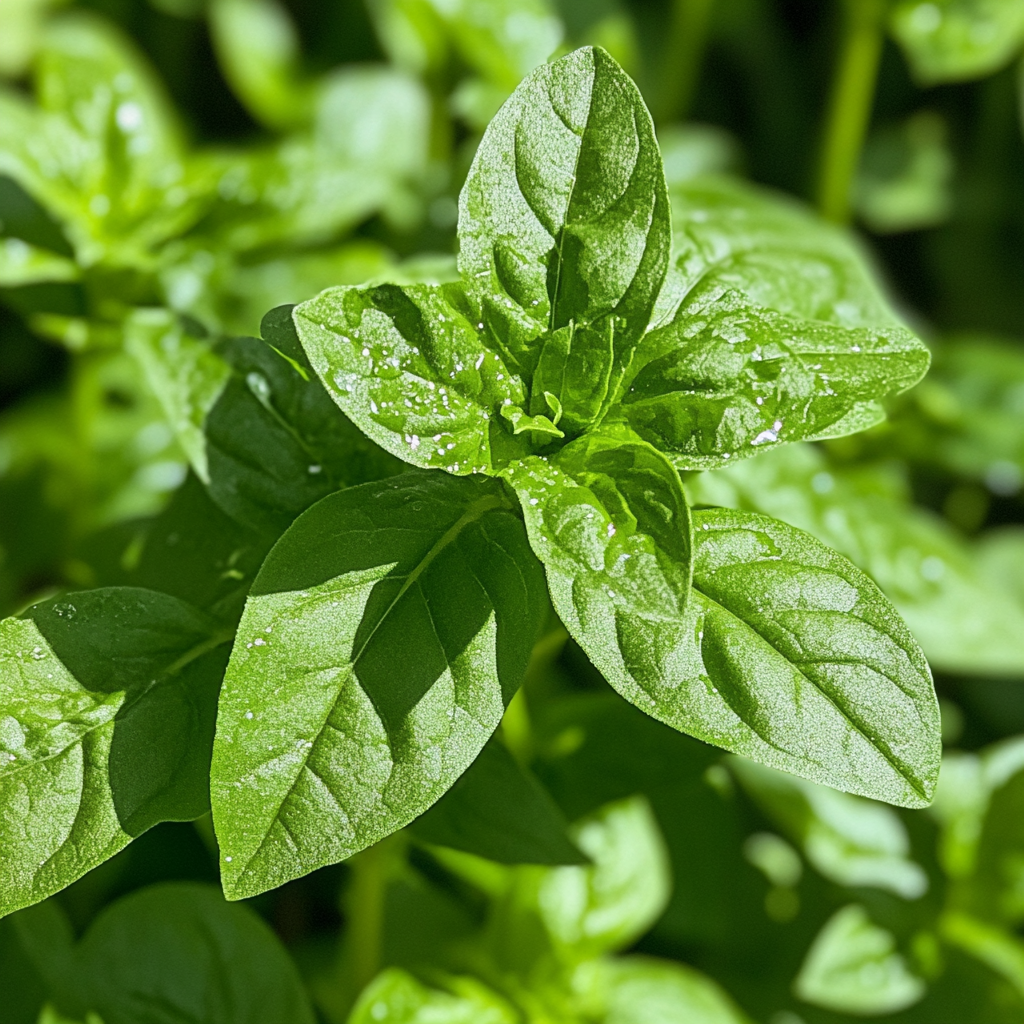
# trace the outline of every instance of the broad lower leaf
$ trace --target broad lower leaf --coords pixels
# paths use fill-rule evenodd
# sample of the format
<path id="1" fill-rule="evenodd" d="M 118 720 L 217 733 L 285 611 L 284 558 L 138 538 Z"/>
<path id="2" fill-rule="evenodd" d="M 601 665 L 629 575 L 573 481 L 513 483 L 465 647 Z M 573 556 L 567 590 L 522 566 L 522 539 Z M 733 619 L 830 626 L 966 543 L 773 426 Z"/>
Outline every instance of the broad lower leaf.
<path id="1" fill-rule="evenodd" d="M 94 1011 L 104 1024 L 132 1024 L 187 1021 L 201 1024 L 311 1024 L 315 1019 L 295 966 L 270 928 L 249 908 L 227 904 L 215 887 L 188 882 L 169 882 L 143 888 L 113 903 L 96 918 L 80 941 L 72 945 L 69 927 L 63 936 L 40 930 L 42 907 L 15 918 L 22 940 L 51 979 L 60 1008 L 83 1018 Z"/>
<path id="2" fill-rule="evenodd" d="M 805 1002 L 839 1012 L 860 1015 L 876 1015 L 894 1013 L 913 1005 L 925 995 L 926 986 L 922 980 L 910 972 L 903 957 L 897 951 L 893 934 L 872 922 L 862 905 L 852 904 L 838 911 L 825 925 L 814 941 L 794 983 L 795 994 Z"/>
<path id="3" fill-rule="evenodd" d="M 641 956 L 596 960 L 581 965 L 573 974 L 572 983 L 581 1007 L 592 1019 L 619 1024 L 748 1024 L 748 1019 L 719 986 L 707 976 L 683 964 Z"/>
<path id="4" fill-rule="evenodd" d="M 208 779 L 217 693 L 230 634 L 218 633 L 206 616 L 171 596 L 133 588 L 111 588 L 77 593 L 33 607 L 25 616 L 0 622 L 0 798 L 5 856 L 0 877 L 0 912 L 5 913 L 47 897 L 118 851 L 138 834 L 162 820 L 189 820 L 203 814 L 208 806 Z"/>
<path id="5" fill-rule="evenodd" d="M 534 456 L 512 466 L 507 476 L 519 495 L 533 549 L 544 564 L 555 605 L 573 636 L 586 647 L 604 638 L 590 637 L 588 615 L 572 612 L 573 605 L 598 604 L 659 619 L 682 615 L 689 591 L 691 564 L 689 508 L 678 475 L 668 459 L 654 448 L 624 432 L 592 433 L 576 440 L 549 458 Z"/>
<path id="6" fill-rule="evenodd" d="M 939 711 L 926 661 L 906 627 L 873 583 L 854 566 L 809 535 L 765 516 L 718 509 L 693 511 L 693 590 L 682 613 L 655 615 L 626 609 L 604 594 L 549 577 L 554 606 L 591 659 L 616 689 L 641 709 L 680 730 L 763 763 L 836 788 L 915 808 L 930 802 L 939 769 Z"/>
<path id="7" fill-rule="evenodd" d="M 539 362 L 542 337 L 564 350 L 557 374 L 564 383 L 545 387 L 561 401 L 566 430 L 572 435 L 594 422 L 615 391 L 617 383 L 647 325 L 667 267 L 670 243 L 669 207 L 660 156 L 649 115 L 633 82 L 603 50 L 585 47 L 529 75 L 487 128 L 460 198 L 460 269 L 483 307 L 483 321 L 528 379 Z M 532 414 L 542 410 L 543 392 L 537 390 Z M 544 376 L 550 385 L 556 374 Z"/>
<path id="8" fill-rule="evenodd" d="M 467 303 L 459 285 L 383 285 L 370 288 L 343 287 L 329 290 L 294 308 L 295 328 L 312 365 L 335 401 L 360 429 L 392 454 L 421 467 L 441 467 L 457 475 L 498 468 L 528 451 L 526 441 L 513 433 L 514 427 L 500 412 L 526 407 L 523 381 L 512 372 L 499 354 L 486 348 L 480 336 L 481 326 L 467 318 Z"/>
<path id="9" fill-rule="evenodd" d="M 521 1016 L 496 993 L 474 979 L 466 977 L 446 978 L 446 988 L 428 987 L 402 969 L 391 967 L 379 974 L 363 992 L 348 1019 L 349 1024 L 377 1024 L 380 1020 L 392 1024 L 432 1024 L 436 1022 L 447 1024 L 517 1024 Z"/>
<path id="10" fill-rule="evenodd" d="M 1012 0 L 899 0 L 893 6 L 891 14 L 891 31 L 902 47 L 916 78 L 925 85 L 984 77 L 1007 65 L 1024 44 L 1024 7 Z"/>
<path id="11" fill-rule="evenodd" d="M 519 765 L 503 743 L 492 737 L 471 766 L 442 798 L 411 825 L 410 830 L 418 839 L 460 850 L 502 863 L 571 864 L 583 862 L 585 858 L 567 836 L 568 823 L 550 796 L 530 772 Z"/>
<path id="12" fill-rule="evenodd" d="M 774 771 L 742 759 L 734 759 L 730 765 L 746 791 L 783 832 L 799 844 L 808 860 L 824 876 L 839 885 L 850 887 L 869 886 L 888 890 L 906 899 L 917 899 L 928 890 L 928 878 L 923 868 L 909 858 L 910 842 L 903 822 L 890 808 Z"/>
<path id="13" fill-rule="evenodd" d="M 214 821 L 222 852 L 222 879 L 229 898 L 245 897 L 349 856 L 405 825 L 435 802 L 471 764 L 495 728 L 520 682 L 546 607 L 541 568 L 531 555 L 522 525 L 500 483 L 480 478 L 463 480 L 439 473 L 408 473 L 330 495 L 299 518 L 273 549 L 252 588 L 222 692 L 212 773 Z"/>
<path id="14" fill-rule="evenodd" d="M 1024 611 L 1011 586 L 1001 583 L 998 574 L 987 571 L 980 551 L 935 514 L 911 504 L 906 485 L 878 467 L 863 466 L 852 471 L 833 466 L 813 446 L 792 445 L 726 470 L 689 477 L 686 486 L 692 500 L 700 504 L 726 505 L 771 515 L 808 532 L 849 558 L 875 581 L 899 611 L 934 667 L 955 672 L 1018 675 L 1024 670 Z"/>
<path id="15" fill-rule="evenodd" d="M 623 419 L 633 430 L 671 456 L 679 468 L 709 468 L 754 455 L 778 443 L 846 434 L 873 424 L 884 416 L 878 402 L 917 383 L 928 367 L 929 353 L 911 333 L 898 327 L 849 329 L 818 321 L 804 321 L 751 305 L 739 292 L 730 291 L 684 300 L 670 324 L 649 333 L 640 346 L 628 389 L 612 415 Z"/>

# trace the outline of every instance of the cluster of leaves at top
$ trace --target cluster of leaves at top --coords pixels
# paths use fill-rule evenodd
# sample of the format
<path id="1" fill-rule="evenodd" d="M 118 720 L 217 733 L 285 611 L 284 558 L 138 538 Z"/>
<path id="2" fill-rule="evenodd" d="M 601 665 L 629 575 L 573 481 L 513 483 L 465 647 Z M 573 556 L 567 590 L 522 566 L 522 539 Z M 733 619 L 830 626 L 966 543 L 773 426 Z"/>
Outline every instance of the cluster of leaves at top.
<path id="1" fill-rule="evenodd" d="M 488 127 L 461 197 L 459 283 L 336 288 L 264 319 L 264 343 L 240 340 L 193 454 L 202 478 L 182 489 L 123 572 L 130 585 L 68 594 L 0 623 L 0 829 L 5 849 L 0 904 L 8 912 L 60 889 L 158 821 L 198 817 L 211 803 L 227 896 L 249 896 L 366 848 L 420 816 L 476 762 L 520 684 L 551 605 L 573 637 L 617 691 L 649 714 L 688 734 L 816 781 L 913 808 L 931 800 L 939 767 L 938 712 L 926 660 L 897 614 L 866 575 L 810 535 L 758 513 L 688 506 L 679 470 L 717 467 L 786 442 L 847 434 L 879 420 L 881 399 L 915 384 L 928 366 L 927 350 L 892 317 L 872 287 L 853 288 L 840 318 L 819 320 L 761 306 L 748 290 L 698 270 L 710 256 L 673 247 L 667 191 L 651 120 L 633 83 L 603 50 L 584 48 L 529 75 Z M 174 524 L 202 507 L 205 529 L 183 540 Z M 170 559 L 177 563 L 176 586 L 144 589 Z"/>

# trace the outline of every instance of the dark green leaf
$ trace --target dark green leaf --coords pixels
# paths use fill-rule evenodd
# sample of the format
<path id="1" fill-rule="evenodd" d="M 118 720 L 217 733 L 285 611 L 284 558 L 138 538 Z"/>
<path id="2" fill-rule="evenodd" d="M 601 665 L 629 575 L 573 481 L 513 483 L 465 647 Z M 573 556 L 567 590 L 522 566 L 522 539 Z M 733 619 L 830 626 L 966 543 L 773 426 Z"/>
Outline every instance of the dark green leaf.
<path id="1" fill-rule="evenodd" d="M 568 825 L 555 803 L 533 775 L 519 765 L 502 742 L 492 737 L 471 766 L 442 798 L 411 825 L 411 832 L 421 840 L 465 851 L 492 860 L 505 863 L 565 864 L 582 863 L 585 858 L 567 836 Z"/>
<path id="2" fill-rule="evenodd" d="M 530 553 L 523 527 L 500 482 L 414 472 L 330 495 L 299 518 L 268 556 L 246 606 L 221 699 L 212 775 L 214 821 L 221 846 L 224 889 L 232 899 L 251 895 L 359 851 L 411 821 L 439 798 L 470 765 L 496 727 L 523 674 L 546 608 L 541 569 Z"/>
<path id="3" fill-rule="evenodd" d="M 808 535 L 767 517 L 718 509 L 693 512 L 694 560 L 693 590 L 683 612 L 655 614 L 626 608 L 598 589 L 586 591 L 567 577 L 549 575 L 553 603 L 574 636 L 613 686 L 644 711 L 682 731 L 758 761 L 843 790 L 917 808 L 930 802 L 939 769 L 939 713 L 926 661 L 904 625 L 873 583 L 850 563 Z"/>
<path id="4" fill-rule="evenodd" d="M 543 371 L 544 387 L 534 387 L 534 405 L 543 406 L 543 389 L 559 397 L 569 433 L 585 429 L 609 403 L 647 325 L 667 267 L 671 237 L 667 191 L 651 119 L 634 84 L 604 50 L 585 47 L 532 73 L 488 126 L 460 198 L 460 268 L 481 305 L 488 328 L 528 377 L 541 357 L 541 337 L 572 356 Z"/>
<path id="5" fill-rule="evenodd" d="M 72 945 L 70 929 L 62 936 L 39 931 L 41 907 L 18 916 L 18 928 L 38 958 L 48 961 L 53 974 L 55 953 L 62 957 L 60 974 L 53 979 L 59 986 L 61 1006 L 81 1017 L 94 1010 L 106 1024 L 313 1024 L 315 1018 L 294 965 L 270 928 L 249 908 L 227 904 L 213 886 L 171 881 L 137 891 L 104 909 L 78 944 Z"/>
<path id="6" fill-rule="evenodd" d="M 288 306 L 267 313 L 261 329 L 265 340 L 229 339 L 218 350 L 232 368 L 232 375 L 204 421 L 211 496 L 233 518 L 260 531 L 281 531 L 303 510 L 338 488 L 388 476 L 401 466 L 367 439 L 339 412 L 314 376 L 295 338 Z"/>
<path id="7" fill-rule="evenodd" d="M 135 836 L 161 820 L 188 820 L 202 815 L 209 805 L 208 779 L 218 687 L 223 672 L 230 634 L 219 633 L 203 614 L 169 595 L 132 588 L 113 588 L 76 593 L 32 607 L 25 617 L 0 622 L 0 795 L 5 850 L 0 883 L 0 913 L 44 899 L 118 851 Z"/>

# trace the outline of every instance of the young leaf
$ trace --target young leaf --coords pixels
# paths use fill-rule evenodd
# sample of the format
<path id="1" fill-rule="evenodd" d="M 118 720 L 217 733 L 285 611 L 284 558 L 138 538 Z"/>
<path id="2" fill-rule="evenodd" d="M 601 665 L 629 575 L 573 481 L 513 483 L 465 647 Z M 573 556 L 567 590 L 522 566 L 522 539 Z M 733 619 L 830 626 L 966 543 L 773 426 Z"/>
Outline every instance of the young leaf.
<path id="1" fill-rule="evenodd" d="M 689 510 L 679 477 L 669 460 L 654 448 L 622 431 L 586 434 L 549 458 L 534 456 L 512 466 L 507 476 L 519 495 L 533 548 L 545 566 L 557 608 L 560 601 L 577 604 L 578 610 L 568 618 L 560 607 L 560 614 L 578 640 L 592 628 L 588 606 L 605 604 L 657 618 L 681 615 L 690 587 L 691 562 Z"/>
<path id="2" fill-rule="evenodd" d="M 309 359 L 333 399 L 363 432 L 393 454 L 419 467 L 444 467 L 451 473 L 464 474 L 496 468 L 529 450 L 499 414 L 502 409 L 522 408 L 527 404 L 523 383 L 496 352 L 487 350 L 479 336 L 480 327 L 467 318 L 466 300 L 459 285 L 385 285 L 369 288 L 333 288 L 294 308 L 294 324 Z"/>
<path id="3" fill-rule="evenodd" d="M 332 494 L 301 516 L 272 550 L 251 591 L 222 692 L 211 778 L 215 826 L 223 854 L 222 877 L 228 898 L 242 898 L 347 857 L 410 822 L 440 797 L 471 764 L 495 728 L 520 682 L 546 608 L 541 568 L 530 552 L 523 528 L 499 482 L 434 473 L 410 473 Z"/>
<path id="4" fill-rule="evenodd" d="M 582 863 L 585 858 L 567 836 L 568 825 L 554 801 L 532 774 L 518 764 L 503 743 L 492 737 L 469 768 L 445 795 L 409 827 L 420 840 L 460 850 L 502 863 L 569 864 Z"/>
<path id="5" fill-rule="evenodd" d="M 871 425 L 885 416 L 877 402 L 914 385 L 928 368 L 928 351 L 910 332 L 898 327 L 847 329 L 817 321 L 802 321 L 751 305 L 739 292 L 728 291 L 682 302 L 672 322 L 648 334 L 639 348 L 625 396 L 612 414 L 623 419 L 637 433 L 670 455 L 680 469 L 710 468 L 753 455 L 777 443 L 842 435 Z"/>
<path id="6" fill-rule="evenodd" d="M 909 858 L 910 846 L 906 830 L 900 818 L 890 808 L 765 768 L 747 760 L 735 758 L 730 766 L 746 791 L 781 830 L 801 846 L 806 857 L 822 875 L 839 885 L 850 887 L 871 886 L 891 891 L 906 899 L 916 899 L 927 891 L 928 879 L 923 869 Z"/>
<path id="7" fill-rule="evenodd" d="M 141 832 L 162 820 L 188 820 L 202 815 L 209 805 L 208 780 L 218 685 L 224 668 L 227 635 L 218 632 L 201 612 L 168 595 L 127 587 L 82 592 L 34 606 L 25 616 L 0 622 L 0 824 L 7 853 L 0 874 L 0 914 L 46 898 L 118 851 Z"/>
<path id="8" fill-rule="evenodd" d="M 444 979 L 448 990 L 428 987 L 403 970 L 393 967 L 380 973 L 363 992 L 348 1019 L 349 1024 L 376 1024 L 381 1020 L 402 1024 L 428 1024 L 433 1021 L 449 1024 L 516 1024 L 522 1017 L 498 995 L 474 979 L 466 977 Z"/>
<path id="9" fill-rule="evenodd" d="M 584 591 L 567 578 L 548 574 L 554 606 L 590 658 L 617 690 L 647 713 L 687 733 L 763 763 L 844 790 L 910 807 L 925 806 L 931 799 L 939 767 L 939 714 L 927 664 L 905 626 L 871 581 L 840 556 L 806 534 L 767 517 L 717 508 L 693 512 L 693 589 L 683 613 L 659 617 L 627 609 L 599 590 Z"/>
<path id="10" fill-rule="evenodd" d="M 572 985 L 588 1018 L 622 1024 L 748 1024 L 748 1019 L 714 981 L 692 968 L 679 963 L 640 956 L 595 960 L 581 965 L 573 974 Z"/>
<path id="11" fill-rule="evenodd" d="M 895 940 L 891 933 L 873 923 L 862 905 L 852 904 L 838 911 L 824 926 L 809 951 L 794 984 L 795 995 L 806 1002 L 842 1013 L 873 1015 L 893 1013 L 913 1005 L 924 996 L 926 989 L 924 982 L 908 970 L 904 959 L 895 949 Z"/>
<path id="12" fill-rule="evenodd" d="M 539 362 L 541 336 L 563 331 L 561 346 L 574 357 L 559 364 L 564 388 L 547 387 L 561 402 L 569 435 L 593 423 L 610 398 L 648 322 L 667 267 L 671 238 L 667 191 L 651 118 L 634 84 L 604 50 L 585 47 L 553 63 L 541 66 L 523 81 L 486 130 L 460 198 L 460 269 L 482 305 L 484 321 L 528 375 Z"/>
<path id="13" fill-rule="evenodd" d="M 68 258 L 30 244 L 17 237 L 0 238 L 0 287 L 9 288 L 45 282 L 74 281 L 79 278 L 79 270 L 75 263 Z"/>
<path id="14" fill-rule="evenodd" d="M 893 34 L 902 47 L 916 78 L 923 85 L 985 77 L 1006 65 L 1024 44 L 1024 7 L 1012 0 L 940 0 L 926 3 L 921 0 L 900 0 L 891 7 L 891 26 Z"/>
<path id="15" fill-rule="evenodd" d="M 270 928 L 249 908 L 227 904 L 214 887 L 181 881 L 150 886 L 126 896 L 103 910 L 78 944 L 70 945 L 70 929 L 65 928 L 62 969 L 57 979 L 60 1006 L 80 1017 L 94 1010 L 105 1024 L 139 1024 L 143 1021 L 215 1021 L 219 1024 L 313 1024 L 315 1018 L 294 965 Z M 38 909 L 16 919 L 19 930 L 38 958 L 53 961 L 53 939 L 41 944 L 44 933 L 36 935 Z"/>

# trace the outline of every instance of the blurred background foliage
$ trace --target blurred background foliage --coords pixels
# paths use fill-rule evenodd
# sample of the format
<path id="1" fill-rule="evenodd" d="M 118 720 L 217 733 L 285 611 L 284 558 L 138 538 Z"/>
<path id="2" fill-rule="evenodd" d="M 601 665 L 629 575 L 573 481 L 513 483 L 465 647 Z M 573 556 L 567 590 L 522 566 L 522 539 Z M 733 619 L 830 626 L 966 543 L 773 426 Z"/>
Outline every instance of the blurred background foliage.
<path id="1" fill-rule="evenodd" d="M 913 814 L 845 796 L 727 757 L 651 722 L 608 693 L 574 645 L 561 643 L 532 670 L 521 708 L 533 727 L 504 735 L 553 796 L 593 863 L 588 867 L 503 867 L 405 836 L 358 864 L 330 868 L 251 902 L 291 950 L 322 1020 L 343 1021 L 367 977 L 353 975 L 352 938 L 343 927 L 368 871 L 385 880 L 379 976 L 355 1006 L 354 1021 L 371 1021 L 381 1000 L 411 1008 L 402 1020 L 518 1020 L 469 975 L 536 1001 L 538 1019 L 654 1024 L 691 1020 L 821 1024 L 866 1016 L 889 1021 L 1018 1022 L 1024 1012 L 1024 120 L 1024 4 L 1019 0 L 176 0 L 0 0 L 0 612 L 8 614 L 63 587 L 95 585 L 97 552 L 164 509 L 192 467 L 203 476 L 202 425 L 220 391 L 195 384 L 233 372 L 214 349 L 220 337 L 257 333 L 264 312 L 332 285 L 377 279 L 440 280 L 452 275 L 458 192 L 484 126 L 525 73 L 552 55 L 589 42 L 606 47 L 637 80 L 658 124 L 677 229 L 722 258 L 739 286 L 770 293 L 773 274 L 801 278 L 805 316 L 840 317 L 871 266 L 900 312 L 934 349 L 931 374 L 868 432 L 815 445 L 792 446 L 686 482 L 693 501 L 761 510 L 815 533 L 867 570 L 897 605 L 931 659 L 942 704 L 947 756 L 936 807 Z M 157 881 L 216 881 L 207 825 L 161 825 L 56 899 L 81 956 L 102 945 L 87 928 L 107 903 Z M 27 955 L 32 931 L 52 921 L 0 922 L 0 1024 L 36 1021 L 48 961 Z M 560 888 L 590 894 L 599 934 L 554 895 Z"/>

